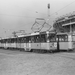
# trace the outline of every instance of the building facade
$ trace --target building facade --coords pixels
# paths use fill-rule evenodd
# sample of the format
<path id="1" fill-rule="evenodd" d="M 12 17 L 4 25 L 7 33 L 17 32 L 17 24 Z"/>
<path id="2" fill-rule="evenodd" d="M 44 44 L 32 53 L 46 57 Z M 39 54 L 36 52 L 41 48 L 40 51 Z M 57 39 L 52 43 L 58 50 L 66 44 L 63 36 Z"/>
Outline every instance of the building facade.
<path id="1" fill-rule="evenodd" d="M 70 32 L 75 33 L 75 14 L 69 14 L 71 15 L 63 16 L 61 17 L 56 19 L 53 25 L 53 26 L 57 33 L 58 32 L 68 32 L 72 33 Z"/>

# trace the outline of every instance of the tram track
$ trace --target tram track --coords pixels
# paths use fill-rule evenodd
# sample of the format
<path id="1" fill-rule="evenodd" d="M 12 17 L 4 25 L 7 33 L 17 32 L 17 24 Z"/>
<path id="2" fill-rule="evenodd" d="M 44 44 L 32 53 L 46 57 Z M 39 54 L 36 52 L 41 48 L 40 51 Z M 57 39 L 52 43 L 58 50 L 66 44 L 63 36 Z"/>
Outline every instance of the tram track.
<path id="1" fill-rule="evenodd" d="M 62 53 L 58 52 L 60 53 L 56 56 L 64 57 L 70 59 L 75 60 L 75 55 L 72 55 L 72 53 Z"/>
<path id="2" fill-rule="evenodd" d="M 8 55 L 14 56 L 10 54 L 12 54 L 16 55 L 17 52 L 17 55 L 21 55 L 26 53 L 27 54 L 33 54 L 31 53 L 36 54 L 44 54 L 48 55 L 46 54 L 51 55 L 61 57 L 67 58 L 70 59 L 75 60 L 75 53 L 73 52 L 69 53 L 71 52 L 67 53 L 69 52 L 51 52 L 53 53 L 47 52 L 46 53 L 40 52 L 41 53 L 35 52 L 26 52 L 22 51 L 24 52 L 20 51 L 22 52 L 17 51 L 13 52 L 15 51 L 8 52 L 6 52 L 10 50 L 5 51 L 7 50 L 4 50 L 2 53 L 2 49 L 0 55 L 5 55 L 10 56 Z"/>

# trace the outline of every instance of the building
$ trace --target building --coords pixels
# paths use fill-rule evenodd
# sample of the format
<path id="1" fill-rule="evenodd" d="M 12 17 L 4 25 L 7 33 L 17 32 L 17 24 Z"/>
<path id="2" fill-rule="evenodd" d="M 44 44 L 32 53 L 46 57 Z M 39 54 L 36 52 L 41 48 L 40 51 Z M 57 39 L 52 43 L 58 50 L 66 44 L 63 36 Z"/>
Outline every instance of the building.
<path id="1" fill-rule="evenodd" d="M 56 19 L 53 25 L 53 26 L 57 32 L 70 32 L 71 34 L 71 32 L 75 33 L 75 13 L 71 13 L 73 14 L 69 14 L 65 16 L 63 16 L 61 17 Z"/>

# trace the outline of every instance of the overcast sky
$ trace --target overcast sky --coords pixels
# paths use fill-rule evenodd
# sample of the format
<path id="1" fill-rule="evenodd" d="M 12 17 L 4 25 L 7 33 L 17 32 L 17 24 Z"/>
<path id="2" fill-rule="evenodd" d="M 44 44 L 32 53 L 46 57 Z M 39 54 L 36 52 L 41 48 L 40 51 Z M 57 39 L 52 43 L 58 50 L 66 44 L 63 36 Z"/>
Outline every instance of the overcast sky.
<path id="1" fill-rule="evenodd" d="M 11 34 L 13 31 L 24 30 L 28 33 L 31 32 L 31 28 L 35 21 L 35 19 L 39 17 L 47 19 L 48 13 L 48 11 L 47 4 L 50 3 L 50 16 L 51 14 L 50 19 L 51 25 L 57 16 L 58 17 L 66 14 L 71 13 L 74 11 L 75 11 L 75 0 L 0 0 L 0 37 L 4 37 L 11 36 Z"/>

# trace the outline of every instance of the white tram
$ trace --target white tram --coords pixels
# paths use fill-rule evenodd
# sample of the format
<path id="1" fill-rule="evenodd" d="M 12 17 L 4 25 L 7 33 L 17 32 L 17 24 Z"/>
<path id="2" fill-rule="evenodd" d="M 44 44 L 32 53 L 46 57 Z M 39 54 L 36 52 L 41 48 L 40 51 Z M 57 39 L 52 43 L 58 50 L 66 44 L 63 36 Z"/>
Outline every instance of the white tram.
<path id="1" fill-rule="evenodd" d="M 67 50 L 66 51 L 72 50 L 71 51 L 75 49 L 75 34 L 71 33 L 72 34 L 68 33 L 58 33 L 56 34 L 55 32 L 51 32 L 47 31 L 48 32 L 38 32 L 29 34 L 23 35 L 17 37 L 2 39 L 0 39 L 0 48 L 11 49 L 17 49 L 22 50 L 23 49 L 25 51 L 31 51 L 44 52 L 45 50 L 45 52 L 49 51 L 50 52 L 58 50 L 58 51 L 61 50 L 59 51 L 63 50 Z"/>
<path id="2" fill-rule="evenodd" d="M 17 49 L 15 48 L 22 50 L 20 49 L 24 49 L 26 51 L 39 51 L 37 52 L 44 51 L 52 51 L 50 52 L 57 50 L 57 44 L 56 37 L 56 33 L 55 32 L 51 32 L 47 31 L 48 32 L 38 32 L 25 35 L 22 35 L 15 38 L 11 38 L 1 39 L 0 42 L 0 47 L 2 48 L 9 49 L 7 48 L 15 49 Z"/>
<path id="3" fill-rule="evenodd" d="M 59 44 L 59 50 L 64 50 L 68 51 L 71 50 L 71 51 L 75 49 L 75 34 L 67 33 L 57 33 L 57 40 Z"/>
<path id="4" fill-rule="evenodd" d="M 51 52 L 57 50 L 57 46 L 56 37 L 56 33 L 54 32 L 48 32 L 47 30 L 47 32 L 33 33 L 31 35 L 31 48 L 34 52 L 37 48 L 37 50 L 44 51 L 50 51 Z"/>

